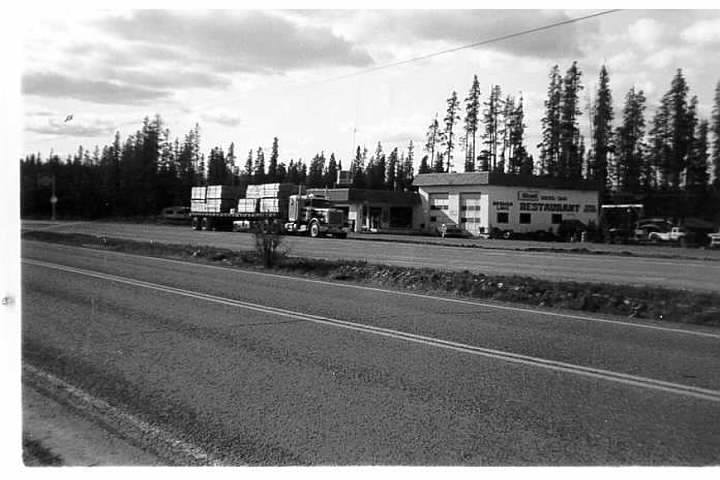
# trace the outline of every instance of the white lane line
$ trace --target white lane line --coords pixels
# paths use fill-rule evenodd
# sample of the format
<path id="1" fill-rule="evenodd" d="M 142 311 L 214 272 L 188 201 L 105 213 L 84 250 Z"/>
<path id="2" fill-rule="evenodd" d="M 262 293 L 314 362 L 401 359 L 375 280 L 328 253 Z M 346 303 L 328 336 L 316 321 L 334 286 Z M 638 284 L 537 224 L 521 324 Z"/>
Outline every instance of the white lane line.
<path id="1" fill-rule="evenodd" d="M 54 390 L 58 390 L 71 397 L 74 403 L 78 403 L 84 410 L 89 408 L 93 411 L 99 413 L 104 419 L 119 419 L 123 425 L 128 426 L 135 431 L 134 436 L 141 438 L 147 443 L 161 443 L 169 447 L 172 452 L 200 464 L 210 466 L 224 466 L 223 462 L 200 448 L 178 438 L 157 426 L 148 423 L 129 413 L 122 411 L 103 400 L 93 396 L 56 376 L 24 362 L 22 368 L 24 373 L 44 385 L 48 385 Z"/>
<path id="2" fill-rule="evenodd" d="M 568 314 L 522 307 L 517 307 L 487 303 L 482 302 L 422 294 L 397 290 L 390 290 L 374 287 L 335 282 L 262 272 L 239 268 L 232 268 L 157 257 L 144 256 L 107 250 L 100 250 L 89 248 L 88 250 L 119 256 L 131 256 L 135 258 L 141 257 L 161 262 L 176 264 L 194 268 L 198 267 L 220 270 L 229 273 L 254 275 L 291 281 L 304 282 L 335 287 L 353 289 L 376 292 L 391 295 L 399 295 L 430 300 L 489 308 L 493 309 L 526 313 L 570 320 L 586 321 L 618 326 L 644 329 L 703 337 L 708 338 L 720 339 L 720 334 L 696 330 L 692 330 L 607 319 L 582 315 Z M 71 250 L 85 247 L 76 247 L 60 245 L 54 245 L 58 248 Z"/>
<path id="3" fill-rule="evenodd" d="M 372 326 L 273 307 L 222 297 L 124 277 L 34 260 L 23 260 L 24 263 L 130 285 L 184 296 L 220 304 L 238 307 L 253 311 L 270 314 L 382 336 L 459 352 L 557 371 L 633 386 L 676 394 L 697 399 L 720 402 L 720 391 L 674 383 L 655 379 L 546 359 L 499 350 L 481 347 L 380 327 Z"/>

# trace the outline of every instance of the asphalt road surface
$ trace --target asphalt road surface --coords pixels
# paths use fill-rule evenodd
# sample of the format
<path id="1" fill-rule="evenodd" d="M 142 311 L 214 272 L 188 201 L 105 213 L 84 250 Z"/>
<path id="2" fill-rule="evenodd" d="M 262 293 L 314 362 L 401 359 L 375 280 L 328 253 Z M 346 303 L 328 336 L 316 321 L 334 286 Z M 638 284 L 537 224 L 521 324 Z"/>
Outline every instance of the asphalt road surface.
<path id="1" fill-rule="evenodd" d="M 329 238 L 316 239 L 284 236 L 284 244 L 291 255 L 332 259 L 357 259 L 375 263 L 454 270 L 466 270 L 498 275 L 522 275 L 549 279 L 645 286 L 653 286 L 700 291 L 720 292 L 720 262 L 685 258 L 680 259 L 614 255 L 598 255 L 469 248 L 435 245 L 422 245 L 381 241 L 342 240 Z M 196 232 L 185 226 L 164 226 L 160 225 L 87 222 L 47 223 L 39 222 L 24 222 L 23 229 L 46 229 L 50 231 L 84 233 L 130 239 L 185 244 L 209 245 L 225 248 L 252 248 L 253 238 L 248 234 L 228 232 Z M 717 251 L 703 253 L 720 260 Z M 665 248 L 667 254 L 675 252 L 679 249 Z"/>
<path id="2" fill-rule="evenodd" d="M 33 242 L 23 242 L 23 359 L 35 374 L 58 378 L 90 399 L 99 399 L 149 428 L 145 448 L 152 451 L 154 438 L 175 439 L 175 444 L 221 464 L 326 465 L 702 465 L 720 463 L 720 331 L 648 322 L 627 323 L 614 317 L 589 317 L 369 288 Z"/>

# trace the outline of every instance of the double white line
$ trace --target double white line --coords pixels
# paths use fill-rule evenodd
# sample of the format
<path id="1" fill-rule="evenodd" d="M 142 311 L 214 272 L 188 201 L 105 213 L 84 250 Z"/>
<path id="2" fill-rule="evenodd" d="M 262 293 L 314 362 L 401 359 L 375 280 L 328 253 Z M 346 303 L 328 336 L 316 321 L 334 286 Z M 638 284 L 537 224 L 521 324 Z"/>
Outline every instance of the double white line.
<path id="1" fill-rule="evenodd" d="M 458 352 L 556 371 L 568 373 L 648 389 L 676 394 L 697 399 L 720 402 L 720 391 L 668 382 L 649 378 L 551 360 L 499 350 L 481 347 L 379 327 L 304 313 L 227 298 L 109 274 L 30 259 L 22 259 L 25 264 L 53 269 L 178 295 L 269 314 L 381 336 Z"/>

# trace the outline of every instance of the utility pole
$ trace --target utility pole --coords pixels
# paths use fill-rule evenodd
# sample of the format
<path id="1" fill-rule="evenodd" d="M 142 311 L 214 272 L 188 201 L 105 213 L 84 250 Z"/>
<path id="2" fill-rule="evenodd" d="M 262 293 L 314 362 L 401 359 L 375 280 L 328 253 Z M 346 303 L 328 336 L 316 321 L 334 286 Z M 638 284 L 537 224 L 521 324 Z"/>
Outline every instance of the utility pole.
<path id="1" fill-rule="evenodd" d="M 353 144 L 351 152 L 351 157 L 349 158 L 354 158 L 356 154 L 355 150 L 356 148 L 356 137 L 357 129 L 355 126 L 353 129 L 353 139 L 352 144 Z"/>

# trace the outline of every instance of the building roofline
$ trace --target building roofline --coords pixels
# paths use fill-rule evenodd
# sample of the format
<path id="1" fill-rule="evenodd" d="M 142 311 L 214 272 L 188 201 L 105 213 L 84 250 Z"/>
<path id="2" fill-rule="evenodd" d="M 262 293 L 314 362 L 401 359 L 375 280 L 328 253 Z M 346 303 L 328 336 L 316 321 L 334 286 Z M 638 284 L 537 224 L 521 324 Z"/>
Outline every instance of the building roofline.
<path id="1" fill-rule="evenodd" d="M 544 188 L 591 191 L 600 191 L 600 182 L 582 179 L 567 179 L 548 177 L 486 172 L 444 173 L 436 173 L 420 174 L 416 176 L 413 182 L 413 186 L 447 186 L 480 185 L 511 186 L 530 188 Z"/>

